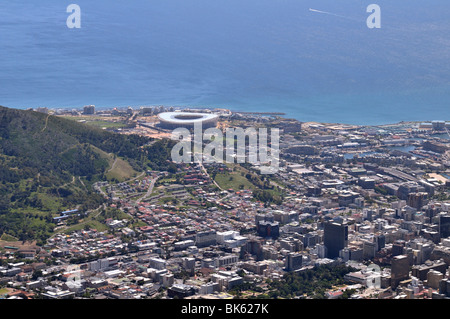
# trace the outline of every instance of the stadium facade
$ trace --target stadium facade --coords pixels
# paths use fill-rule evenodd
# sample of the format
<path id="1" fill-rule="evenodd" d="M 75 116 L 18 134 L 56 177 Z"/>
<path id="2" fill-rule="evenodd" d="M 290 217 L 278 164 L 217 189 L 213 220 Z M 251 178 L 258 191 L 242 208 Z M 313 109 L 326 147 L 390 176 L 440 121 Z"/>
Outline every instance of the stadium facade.
<path id="1" fill-rule="evenodd" d="M 166 129 L 171 129 L 182 128 L 193 129 L 195 124 L 202 123 L 202 129 L 205 129 L 217 126 L 219 116 L 215 114 L 205 113 L 179 112 L 165 112 L 157 115 L 160 121 L 160 127 Z"/>

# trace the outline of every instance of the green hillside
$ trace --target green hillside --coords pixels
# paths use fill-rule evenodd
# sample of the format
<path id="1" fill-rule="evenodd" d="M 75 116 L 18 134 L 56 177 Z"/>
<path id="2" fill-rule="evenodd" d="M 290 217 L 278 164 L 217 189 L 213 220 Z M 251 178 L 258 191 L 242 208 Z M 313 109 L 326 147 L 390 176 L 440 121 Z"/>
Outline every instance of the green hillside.
<path id="1" fill-rule="evenodd" d="M 150 160 L 143 146 L 150 142 L 147 138 L 130 135 L 120 135 L 62 118 L 32 111 L 19 110 L 0 107 L 0 235 L 5 233 L 21 239 L 34 238 L 43 241 L 53 230 L 52 218 L 55 213 L 76 207 L 86 210 L 98 207 L 104 201 L 101 196 L 93 192 L 91 185 L 96 181 L 108 179 L 109 175 L 126 177 L 149 167 Z M 111 158 L 118 159 L 113 168 Z"/>

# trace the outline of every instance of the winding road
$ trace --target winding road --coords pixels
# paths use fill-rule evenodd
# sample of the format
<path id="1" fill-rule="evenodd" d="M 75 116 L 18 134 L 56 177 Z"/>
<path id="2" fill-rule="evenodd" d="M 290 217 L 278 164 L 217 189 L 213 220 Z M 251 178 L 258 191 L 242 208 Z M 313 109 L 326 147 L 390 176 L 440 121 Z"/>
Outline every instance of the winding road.
<path id="1" fill-rule="evenodd" d="M 158 177 L 154 177 L 156 178 L 152 179 L 151 184 L 150 184 L 148 189 L 145 195 L 142 197 L 136 200 L 136 203 L 138 203 L 142 201 L 146 198 L 152 194 L 153 190 L 155 184 L 158 179 Z"/>

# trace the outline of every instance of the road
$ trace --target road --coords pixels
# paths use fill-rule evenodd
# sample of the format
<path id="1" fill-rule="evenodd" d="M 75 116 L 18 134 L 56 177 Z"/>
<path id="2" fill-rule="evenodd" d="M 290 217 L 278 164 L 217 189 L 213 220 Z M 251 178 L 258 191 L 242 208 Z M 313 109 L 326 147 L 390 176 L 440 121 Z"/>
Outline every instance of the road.
<path id="1" fill-rule="evenodd" d="M 143 176 L 146 172 L 144 170 L 142 173 L 137 176 L 126 181 L 124 182 L 127 183 L 128 183 L 137 179 L 138 179 Z"/>
<path id="2" fill-rule="evenodd" d="M 229 197 L 234 196 L 232 195 L 236 195 L 233 193 L 229 193 L 231 194 L 228 194 L 222 198 L 217 201 L 220 202 L 221 202 Z"/>
<path id="3" fill-rule="evenodd" d="M 87 188 L 83 181 L 82 182 L 80 175 L 78 178 L 80 182 L 86 191 L 87 191 Z"/>
<path id="4" fill-rule="evenodd" d="M 150 184 L 148 189 L 145 195 L 139 199 L 135 201 L 137 202 L 135 203 L 138 203 L 142 201 L 146 198 L 152 194 L 153 190 L 155 184 L 158 179 L 158 177 L 154 177 L 156 178 L 152 179 L 151 184 Z"/>
<path id="5" fill-rule="evenodd" d="M 224 191 L 224 189 L 223 189 L 217 184 L 215 180 L 211 178 L 205 167 L 203 166 L 202 162 L 203 161 L 198 159 L 196 153 L 194 156 L 197 161 L 197 162 L 201 169 L 215 185 L 222 191 Z"/>
<path id="6" fill-rule="evenodd" d="M 108 173 L 113 170 L 117 162 L 118 158 L 116 156 L 114 160 L 114 161 L 110 168 L 106 173 Z"/>
<path id="7" fill-rule="evenodd" d="M 44 129 L 43 127 L 42 132 L 44 132 L 47 128 L 48 124 L 48 120 L 50 116 L 50 115 L 49 113 L 47 117 L 46 117 Z"/>

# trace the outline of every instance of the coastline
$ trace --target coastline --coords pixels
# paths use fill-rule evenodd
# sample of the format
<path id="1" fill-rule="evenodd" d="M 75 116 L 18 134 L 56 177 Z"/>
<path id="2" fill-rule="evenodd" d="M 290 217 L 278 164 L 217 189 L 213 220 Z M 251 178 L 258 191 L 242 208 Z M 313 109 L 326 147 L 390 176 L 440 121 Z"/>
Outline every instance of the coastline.
<path id="1" fill-rule="evenodd" d="M 303 120 L 298 118 L 292 117 L 289 113 L 273 111 L 245 111 L 241 109 L 237 109 L 224 107 L 217 107 L 181 105 L 147 104 L 149 105 L 138 105 L 116 106 L 96 106 L 96 109 L 102 112 L 110 112 L 114 110 L 124 111 L 130 108 L 137 110 L 144 107 L 161 107 L 165 109 L 172 108 L 176 110 L 195 110 L 211 112 L 215 110 L 225 110 L 228 112 L 237 114 L 263 116 L 278 116 L 285 119 L 295 120 L 302 123 L 312 123 L 326 125 L 346 125 L 362 127 L 384 127 L 404 125 L 411 125 L 430 122 L 439 121 L 450 122 L 450 118 L 435 119 L 433 118 L 426 118 L 419 120 L 403 120 L 372 124 L 366 123 L 338 122 L 310 120 Z M 32 109 L 34 110 L 45 109 L 50 112 L 67 111 L 82 111 L 84 106 L 64 107 L 10 107 L 6 105 L 1 105 L 8 108 L 23 110 Z"/>

